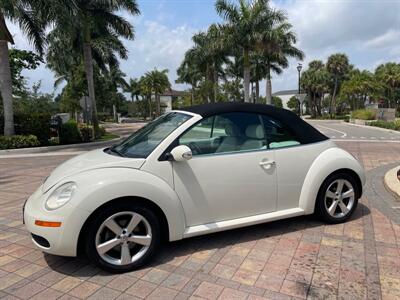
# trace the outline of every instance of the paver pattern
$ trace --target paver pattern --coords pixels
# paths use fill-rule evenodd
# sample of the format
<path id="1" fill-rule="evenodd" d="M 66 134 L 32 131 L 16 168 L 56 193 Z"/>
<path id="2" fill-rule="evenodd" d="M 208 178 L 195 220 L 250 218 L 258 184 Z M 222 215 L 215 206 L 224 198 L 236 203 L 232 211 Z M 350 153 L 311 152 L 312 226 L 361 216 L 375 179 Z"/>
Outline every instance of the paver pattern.
<path id="1" fill-rule="evenodd" d="M 370 199 L 363 197 L 351 221 L 341 225 L 325 225 L 311 216 L 280 221 L 194 238 L 167 244 L 160 251 L 155 262 L 143 269 L 120 275 L 106 273 L 91 265 L 86 258 L 66 258 L 47 255 L 34 248 L 21 220 L 23 202 L 41 183 L 54 167 L 71 156 L 48 156 L 44 157 L 0 159 L 0 299 L 143 299 L 335 299 L 400 299 L 400 226 L 372 205 Z M 367 170 L 400 160 L 400 143 L 347 143 L 338 143 L 362 161 Z"/>

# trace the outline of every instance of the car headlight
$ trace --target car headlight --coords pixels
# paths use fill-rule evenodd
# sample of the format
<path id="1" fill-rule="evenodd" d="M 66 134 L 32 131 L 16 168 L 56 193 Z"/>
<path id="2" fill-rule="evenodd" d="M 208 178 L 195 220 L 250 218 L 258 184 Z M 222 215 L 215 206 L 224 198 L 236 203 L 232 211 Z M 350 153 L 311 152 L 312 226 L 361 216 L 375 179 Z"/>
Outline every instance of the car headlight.
<path id="1" fill-rule="evenodd" d="M 64 184 L 55 189 L 48 198 L 45 204 L 46 209 L 50 210 L 54 210 L 59 208 L 66 204 L 72 197 L 77 187 L 75 183 L 73 182 L 68 182 Z"/>

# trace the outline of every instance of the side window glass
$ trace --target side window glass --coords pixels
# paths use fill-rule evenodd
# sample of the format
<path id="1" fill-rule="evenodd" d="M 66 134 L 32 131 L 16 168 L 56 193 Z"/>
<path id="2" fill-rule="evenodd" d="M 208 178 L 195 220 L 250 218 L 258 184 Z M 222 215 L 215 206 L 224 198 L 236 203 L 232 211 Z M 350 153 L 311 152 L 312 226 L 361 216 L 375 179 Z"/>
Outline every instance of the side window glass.
<path id="1" fill-rule="evenodd" d="M 191 149 L 194 156 L 198 155 L 211 154 L 231 153 L 264 149 L 267 149 L 265 134 L 262 124 L 258 115 L 249 113 L 227 113 L 208 118 L 194 126 L 190 130 L 180 137 L 179 144 L 186 145 Z"/>
<path id="2" fill-rule="evenodd" d="M 262 116 L 262 118 L 264 125 L 268 147 L 271 149 L 287 147 L 299 145 L 300 143 L 297 138 L 293 135 L 289 129 L 280 122 L 276 120 L 266 116 Z"/>

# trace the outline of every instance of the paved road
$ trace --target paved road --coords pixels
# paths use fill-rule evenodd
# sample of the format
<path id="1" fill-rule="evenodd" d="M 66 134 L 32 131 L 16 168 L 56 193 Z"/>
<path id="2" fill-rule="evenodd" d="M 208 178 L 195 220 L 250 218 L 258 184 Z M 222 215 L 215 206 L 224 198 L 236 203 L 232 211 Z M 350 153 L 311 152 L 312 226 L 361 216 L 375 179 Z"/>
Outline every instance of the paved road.
<path id="1" fill-rule="evenodd" d="M 108 274 L 91 265 L 84 257 L 77 259 L 45 255 L 34 247 L 21 221 L 22 206 L 25 200 L 57 165 L 74 155 L 56 156 L 49 153 L 46 157 L 0 158 L 0 298 L 9 299 L 137 299 L 135 297 L 157 299 L 285 299 L 291 300 L 308 299 L 400 299 L 400 225 L 396 220 L 393 210 L 382 209 L 381 205 L 375 205 L 380 199 L 377 194 L 383 196 L 382 187 L 375 187 L 372 183 L 382 180 L 382 168 L 388 168 L 395 162 L 400 162 L 400 143 L 364 141 L 337 141 L 338 145 L 349 151 L 359 159 L 367 171 L 368 182 L 364 196 L 351 221 L 344 224 L 332 225 L 324 224 L 311 217 L 300 217 L 166 244 L 159 252 L 156 260 L 146 268 L 123 275 Z M 349 126 L 326 124 L 330 129 L 340 128 L 350 130 Z"/>
<path id="2" fill-rule="evenodd" d="M 307 121 L 311 124 L 324 134 L 333 139 L 338 140 L 347 141 L 345 140 L 354 141 L 381 141 L 400 142 L 400 132 L 396 131 L 388 130 L 384 130 L 380 128 L 365 126 L 361 126 L 347 123 L 343 122 L 329 121 Z"/>

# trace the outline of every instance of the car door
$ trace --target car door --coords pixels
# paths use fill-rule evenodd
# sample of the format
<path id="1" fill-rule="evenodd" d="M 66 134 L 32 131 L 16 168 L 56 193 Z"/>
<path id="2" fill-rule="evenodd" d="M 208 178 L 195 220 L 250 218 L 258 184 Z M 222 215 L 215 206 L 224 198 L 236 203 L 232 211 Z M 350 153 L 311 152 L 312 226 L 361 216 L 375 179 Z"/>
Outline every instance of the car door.
<path id="1" fill-rule="evenodd" d="M 244 113 L 227 113 L 206 118 L 192 127 L 178 139 L 178 144 L 187 146 L 192 149 L 193 158 L 183 162 L 173 162 L 174 187 L 182 202 L 186 217 L 187 226 L 192 226 L 262 214 L 276 210 L 277 191 L 276 182 L 276 174 L 274 152 L 267 149 L 264 129 L 262 125 L 261 118 L 258 114 Z"/>
<path id="2" fill-rule="evenodd" d="M 319 154 L 325 149 L 330 146 L 326 143 L 301 144 L 301 139 L 294 134 L 290 127 L 285 124 L 281 121 L 269 116 L 263 115 L 262 119 L 265 129 L 268 147 L 274 154 L 277 172 L 277 185 L 278 189 L 277 206 L 277 210 L 284 210 L 299 207 L 299 200 L 304 180 L 311 165 Z"/>

